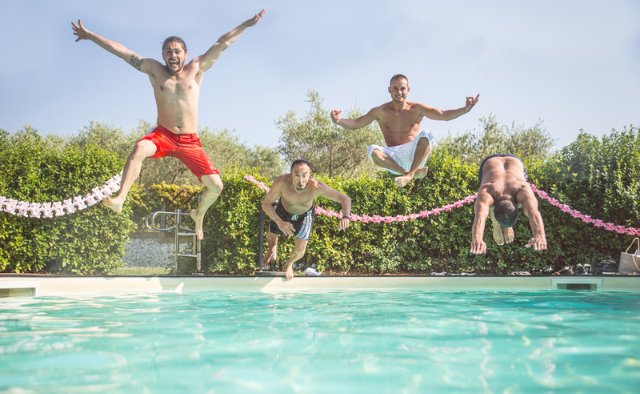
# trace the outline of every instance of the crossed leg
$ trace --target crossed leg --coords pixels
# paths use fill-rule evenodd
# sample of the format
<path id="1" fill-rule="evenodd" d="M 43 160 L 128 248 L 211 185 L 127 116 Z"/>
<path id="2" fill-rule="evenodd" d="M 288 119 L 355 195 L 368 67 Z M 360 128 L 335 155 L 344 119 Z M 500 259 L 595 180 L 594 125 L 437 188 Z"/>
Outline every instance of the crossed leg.
<path id="1" fill-rule="evenodd" d="M 146 140 L 141 140 L 136 143 L 136 145 L 128 157 L 124 166 L 120 189 L 115 198 L 107 197 L 102 200 L 102 204 L 117 213 L 121 213 L 122 211 L 124 202 L 133 183 L 138 177 L 140 173 L 143 160 L 154 155 L 158 149 L 152 141 Z"/>
<path id="2" fill-rule="evenodd" d="M 392 157 L 382 152 L 378 149 L 374 149 L 371 155 L 375 164 L 381 167 L 403 175 L 396 177 L 394 183 L 399 187 L 404 187 L 413 179 L 420 179 L 426 177 L 429 168 L 426 166 L 418 168 L 427 156 L 430 149 L 429 138 L 421 137 L 418 142 L 414 154 L 414 159 L 412 163 L 411 168 L 407 170 L 398 165 Z"/>

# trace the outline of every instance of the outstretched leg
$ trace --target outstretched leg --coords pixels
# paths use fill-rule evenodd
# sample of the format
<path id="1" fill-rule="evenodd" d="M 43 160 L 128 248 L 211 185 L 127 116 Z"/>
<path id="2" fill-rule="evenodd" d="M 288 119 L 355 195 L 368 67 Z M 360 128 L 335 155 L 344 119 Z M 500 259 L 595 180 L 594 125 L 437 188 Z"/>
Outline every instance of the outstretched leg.
<path id="1" fill-rule="evenodd" d="M 102 204 L 107 207 L 118 213 L 122 212 L 124 202 L 133 183 L 138 177 L 140 173 L 143 160 L 155 154 L 157 149 L 155 144 L 151 141 L 147 140 L 140 140 L 136 145 L 128 157 L 124 166 L 120 189 L 115 198 L 107 197 L 102 200 Z"/>
<path id="2" fill-rule="evenodd" d="M 286 267 L 285 274 L 287 281 L 292 279 L 294 276 L 292 267 L 293 263 L 301 259 L 304 255 L 306 250 L 306 246 L 308 241 L 299 238 L 295 238 L 294 245 L 294 249 L 286 263 Z"/>
<path id="3" fill-rule="evenodd" d="M 218 198 L 223 188 L 223 185 L 220 176 L 217 174 L 211 174 L 209 175 L 202 175 L 201 180 L 205 186 L 200 203 L 197 209 L 191 210 L 190 215 L 196 223 L 195 231 L 198 239 L 203 240 L 203 219 L 207 210 Z"/>
<path id="4" fill-rule="evenodd" d="M 397 187 L 404 187 L 413 179 L 419 179 L 423 178 L 427 175 L 428 167 L 424 167 L 418 168 L 427 156 L 430 149 L 429 138 L 421 137 L 417 143 L 413 161 L 410 170 L 402 172 L 404 174 L 394 179 Z"/>
<path id="5" fill-rule="evenodd" d="M 270 265 L 272 261 L 276 261 L 275 257 L 276 255 L 278 239 L 278 235 L 273 233 L 269 231 L 267 235 L 267 241 L 268 245 L 262 261 L 262 268 L 268 265 Z"/>

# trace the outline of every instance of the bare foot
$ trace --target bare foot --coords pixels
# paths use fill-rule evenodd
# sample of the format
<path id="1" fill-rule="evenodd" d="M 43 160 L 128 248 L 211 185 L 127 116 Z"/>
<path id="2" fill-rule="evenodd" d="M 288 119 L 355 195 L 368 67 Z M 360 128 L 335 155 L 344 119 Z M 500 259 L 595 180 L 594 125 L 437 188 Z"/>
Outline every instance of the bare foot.
<path id="1" fill-rule="evenodd" d="M 513 242 L 514 238 L 514 232 L 512 227 L 508 227 L 510 228 L 504 228 L 502 229 L 505 242 L 505 243 L 509 243 Z"/>
<path id="2" fill-rule="evenodd" d="M 394 181 L 397 187 L 403 187 L 407 185 L 413 178 L 413 176 L 411 175 L 406 175 L 402 176 L 396 177 Z"/>
<path id="3" fill-rule="evenodd" d="M 501 226 L 493 226 L 493 237 L 495 242 L 499 245 L 504 245 L 503 231 L 502 230 Z"/>
<path id="4" fill-rule="evenodd" d="M 192 209 L 190 213 L 190 215 L 194 221 L 196 225 L 195 228 L 195 232 L 199 240 L 203 240 L 203 222 L 204 214 L 202 215 L 197 215 L 197 211 L 196 209 Z"/>
<path id="5" fill-rule="evenodd" d="M 275 263 L 277 260 L 276 253 L 269 255 L 269 253 L 266 253 L 263 257 L 263 263 L 262 268 L 266 268 L 265 267 L 270 265 L 270 263 Z"/>
<path id="6" fill-rule="evenodd" d="M 424 167 L 417 169 L 414 175 L 414 178 L 417 179 L 421 179 L 427 176 L 428 171 L 428 167 L 424 166 L 426 167 Z"/>
<path id="7" fill-rule="evenodd" d="M 293 270 L 292 266 L 289 266 L 285 272 L 286 279 L 287 281 L 291 280 L 294 276 Z"/>
<path id="8" fill-rule="evenodd" d="M 112 199 L 111 197 L 107 197 L 102 200 L 102 204 L 117 213 L 121 213 L 123 209 L 124 198 L 119 198 L 117 197 Z"/>

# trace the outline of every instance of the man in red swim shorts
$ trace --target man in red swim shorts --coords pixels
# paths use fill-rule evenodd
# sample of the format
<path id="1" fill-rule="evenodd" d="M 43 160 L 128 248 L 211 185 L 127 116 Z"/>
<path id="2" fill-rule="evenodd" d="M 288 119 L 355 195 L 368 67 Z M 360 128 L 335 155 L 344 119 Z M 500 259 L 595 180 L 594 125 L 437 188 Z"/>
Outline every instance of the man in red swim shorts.
<path id="1" fill-rule="evenodd" d="M 186 63 L 188 53 L 185 42 L 179 37 L 171 36 L 164 41 L 162 49 L 163 64 L 153 59 L 142 57 L 118 43 L 106 39 L 84 28 L 80 20 L 77 25 L 72 23 L 76 41 L 90 40 L 109 52 L 121 58 L 138 70 L 148 75 L 154 91 L 158 112 L 157 127 L 137 143 L 127 160 L 124 167 L 120 190 L 114 198 L 107 197 L 101 203 L 120 214 L 127 195 L 135 179 L 139 176 L 142 163 L 145 158 L 158 158 L 164 156 L 172 156 L 180 159 L 205 186 L 201 201 L 197 209 L 191 210 L 191 216 L 196 224 L 196 232 L 199 239 L 203 238 L 202 222 L 207 209 L 216 201 L 222 190 L 223 185 L 218 172 L 210 159 L 204 151 L 197 135 L 197 118 L 199 94 L 204 72 L 213 66 L 223 51 L 231 45 L 247 28 L 255 25 L 264 14 L 264 10 L 222 36 L 206 53 Z"/>

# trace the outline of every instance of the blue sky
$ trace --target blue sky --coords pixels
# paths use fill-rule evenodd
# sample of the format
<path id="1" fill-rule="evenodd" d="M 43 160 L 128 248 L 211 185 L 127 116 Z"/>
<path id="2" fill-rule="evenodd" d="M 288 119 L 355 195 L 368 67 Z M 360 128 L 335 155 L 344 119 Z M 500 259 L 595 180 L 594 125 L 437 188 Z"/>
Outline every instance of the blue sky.
<path id="1" fill-rule="evenodd" d="M 401 72 L 409 77 L 411 90 L 408 99 L 443 109 L 463 107 L 465 96 L 480 94 L 480 101 L 471 113 L 449 122 L 423 121 L 422 127 L 439 136 L 476 128 L 481 117 L 494 113 L 501 122 L 533 125 L 539 118 L 561 147 L 574 141 L 580 129 L 598 136 L 630 124 L 640 125 L 640 4 L 637 0 L 587 1 L 447 1 L 410 0 L 399 3 L 378 0 L 358 1 L 152 1 L 0 1 L 0 34 L 2 38 L 0 85 L 0 128 L 13 132 L 30 123 L 42 133 L 72 135 L 95 119 L 131 130 L 141 120 L 156 122 L 156 108 L 148 77 L 89 41 L 75 42 L 70 23 L 81 17 L 86 28 L 145 56 L 161 60 L 161 43 L 168 35 L 179 35 L 187 42 L 190 59 L 203 53 L 223 34 L 264 8 L 268 11 L 258 25 L 246 31 L 205 75 L 200 95 L 199 126 L 234 129 L 246 143 L 276 146 L 280 133 L 273 121 L 293 109 L 301 116 L 307 111 L 306 92 L 311 88 L 319 92 L 327 109 L 347 109 L 356 105 L 366 111 L 389 100 L 387 89 L 390 76 Z"/>

